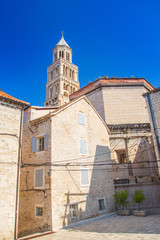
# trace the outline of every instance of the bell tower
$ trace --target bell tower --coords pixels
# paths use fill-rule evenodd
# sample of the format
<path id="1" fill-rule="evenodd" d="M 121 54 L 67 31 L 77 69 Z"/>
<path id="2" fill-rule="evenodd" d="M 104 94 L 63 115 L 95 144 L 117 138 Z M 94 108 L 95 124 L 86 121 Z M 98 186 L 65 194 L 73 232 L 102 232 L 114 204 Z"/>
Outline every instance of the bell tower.
<path id="1" fill-rule="evenodd" d="M 72 63 L 72 50 L 69 46 L 64 39 L 63 34 L 62 32 L 62 36 L 61 39 L 58 43 L 53 49 L 53 62 L 47 69 L 47 74 L 46 93 L 46 97 L 45 106 L 55 106 L 59 107 L 63 105 L 68 102 L 69 102 L 69 95 L 78 90 L 79 89 L 78 72 L 78 67 Z"/>

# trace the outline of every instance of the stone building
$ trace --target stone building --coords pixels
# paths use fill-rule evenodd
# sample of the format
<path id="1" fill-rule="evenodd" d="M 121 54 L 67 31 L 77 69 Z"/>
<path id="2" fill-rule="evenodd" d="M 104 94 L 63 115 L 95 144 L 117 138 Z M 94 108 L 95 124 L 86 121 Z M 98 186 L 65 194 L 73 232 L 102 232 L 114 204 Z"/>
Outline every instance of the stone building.
<path id="1" fill-rule="evenodd" d="M 22 160 L 20 193 L 19 210 L 19 236 L 21 236 L 41 231 L 54 230 L 60 227 L 64 227 L 71 223 L 114 210 L 114 205 L 113 196 L 114 190 L 112 178 L 112 171 L 110 157 L 109 132 L 108 128 L 102 119 L 89 102 L 86 97 L 83 96 L 70 102 L 59 108 L 54 110 L 47 114 L 37 118 L 32 119 L 32 116 L 36 117 L 35 112 L 39 110 L 39 117 L 42 109 L 28 108 L 25 112 L 26 118 L 23 129 Z M 34 116 L 32 113 L 34 111 Z"/>
<path id="2" fill-rule="evenodd" d="M 21 139 L 22 129 L 23 109 L 29 104 L 25 102 L 17 99 L 7 94 L 0 90 L 0 239 L 6 240 L 17 239 L 17 231 L 18 209 L 18 199 L 19 193 L 18 195 L 19 183 L 19 165 L 21 161 Z"/>
<path id="3" fill-rule="evenodd" d="M 156 155 L 158 161 L 158 165 L 159 173 L 160 173 L 160 138 L 160 88 L 158 88 L 156 89 L 151 91 L 144 94 L 145 99 L 147 104 L 147 107 L 150 119 L 152 132 L 153 133 L 153 137 L 155 149 Z"/>
<path id="4" fill-rule="evenodd" d="M 46 96 L 46 98 L 45 106 L 57 106 L 59 107 L 63 105 L 68 102 L 69 102 L 69 95 L 78 90 L 79 89 L 78 72 L 78 67 L 72 63 L 72 50 L 69 46 L 64 39 L 63 34 L 61 39 L 58 43 L 53 50 L 53 63 L 48 67 L 47 72 Z"/>
<path id="5" fill-rule="evenodd" d="M 105 121 L 111 132 L 110 138 L 110 142 L 113 164 L 113 178 L 115 183 L 134 182 L 145 182 L 157 179 L 157 174 L 153 144 L 149 118 L 146 106 L 145 100 L 142 95 L 147 92 L 154 90 L 153 86 L 143 78 L 113 78 L 103 77 L 77 91 L 70 96 L 70 100 L 76 99 L 78 97 L 85 95 L 102 118 Z"/>

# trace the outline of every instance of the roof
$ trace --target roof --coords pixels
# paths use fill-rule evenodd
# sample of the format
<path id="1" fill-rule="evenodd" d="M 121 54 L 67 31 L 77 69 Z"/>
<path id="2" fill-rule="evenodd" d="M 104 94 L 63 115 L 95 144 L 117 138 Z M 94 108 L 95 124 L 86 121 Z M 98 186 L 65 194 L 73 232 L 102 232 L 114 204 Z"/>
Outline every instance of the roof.
<path id="1" fill-rule="evenodd" d="M 70 48 L 69 46 L 64 39 L 63 35 L 62 35 L 61 39 L 57 44 L 56 46 L 66 46 Z"/>
<path id="2" fill-rule="evenodd" d="M 103 120 L 96 110 L 95 109 L 90 102 L 85 96 L 82 96 L 77 99 L 71 101 L 62 106 L 48 114 L 43 116 L 43 117 L 38 118 L 31 121 L 33 123 L 38 122 L 36 121 L 40 121 L 46 118 L 49 118 L 56 115 L 72 105 L 79 101 L 83 99 L 89 104 L 98 116 L 106 128 L 109 135 L 110 133 L 110 131 L 107 125 Z"/>
<path id="3" fill-rule="evenodd" d="M 143 96 L 150 95 L 148 94 L 159 92 L 160 91 L 160 87 L 158 88 L 157 88 L 149 92 L 143 94 Z"/>
<path id="4" fill-rule="evenodd" d="M 19 103 L 25 106 L 28 106 L 29 104 L 29 103 L 18 99 L 13 97 L 6 93 L 1 90 L 0 91 L 0 97 L 2 97 L 2 98 L 10 100 L 14 102 L 15 103 Z"/>
<path id="5" fill-rule="evenodd" d="M 142 78 L 110 78 L 102 77 L 104 78 L 99 78 L 99 79 L 85 86 L 74 93 L 70 95 L 70 100 L 72 100 L 88 93 L 91 92 L 100 87 L 110 87 L 127 86 L 143 86 L 149 91 L 151 91 L 155 89 L 146 79 Z"/>

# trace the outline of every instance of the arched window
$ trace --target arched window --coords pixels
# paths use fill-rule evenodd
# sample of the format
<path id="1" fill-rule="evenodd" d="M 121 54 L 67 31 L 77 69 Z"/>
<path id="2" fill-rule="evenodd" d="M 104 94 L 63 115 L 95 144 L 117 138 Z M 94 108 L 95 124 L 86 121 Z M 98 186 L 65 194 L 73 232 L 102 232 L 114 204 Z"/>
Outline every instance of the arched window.
<path id="1" fill-rule="evenodd" d="M 51 86 L 49 94 L 49 98 L 52 98 L 52 88 Z"/>
<path id="2" fill-rule="evenodd" d="M 61 51 L 59 51 L 59 57 L 61 57 Z"/>
<path id="3" fill-rule="evenodd" d="M 65 66 L 63 66 L 63 75 L 65 75 Z"/>
<path id="4" fill-rule="evenodd" d="M 63 87 L 64 91 L 66 88 L 66 84 L 64 82 Z"/>
<path id="5" fill-rule="evenodd" d="M 68 67 L 66 67 L 66 76 L 68 76 Z"/>
<path id="6" fill-rule="evenodd" d="M 72 70 L 70 68 L 70 78 L 72 78 Z"/>
<path id="7" fill-rule="evenodd" d="M 64 58 L 64 51 L 62 51 L 62 58 Z"/>
<path id="8" fill-rule="evenodd" d="M 57 51 L 54 55 L 54 59 L 57 60 Z"/>

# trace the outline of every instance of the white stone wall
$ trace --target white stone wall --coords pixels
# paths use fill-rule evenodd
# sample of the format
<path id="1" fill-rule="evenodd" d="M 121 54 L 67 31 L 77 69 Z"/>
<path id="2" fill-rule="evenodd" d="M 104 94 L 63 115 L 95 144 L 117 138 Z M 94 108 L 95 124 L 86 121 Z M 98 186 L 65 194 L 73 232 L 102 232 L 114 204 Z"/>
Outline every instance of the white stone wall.
<path id="1" fill-rule="evenodd" d="M 110 163 L 110 157 L 109 136 L 106 128 L 91 106 L 83 99 L 82 99 L 62 111 L 56 115 L 44 120 L 42 118 L 39 122 L 35 120 L 29 123 L 24 124 L 23 137 L 23 144 L 22 159 L 23 163 L 43 165 L 45 176 L 44 188 L 39 191 L 35 191 L 34 186 L 34 170 L 37 166 L 26 166 L 21 169 L 20 207 L 19 224 L 19 236 L 30 234 L 35 232 L 51 230 L 65 226 L 74 221 L 76 221 L 114 210 L 113 197 L 114 190 L 112 178 L 112 173 L 111 166 L 106 165 L 98 166 L 92 165 L 101 162 L 105 164 Z M 48 149 L 42 152 L 31 152 L 31 138 L 48 133 Z M 89 186 L 81 186 L 80 173 L 80 169 L 86 166 L 70 166 L 71 163 L 66 165 L 66 160 L 77 159 L 74 163 L 86 163 L 89 173 Z M 78 203 L 78 215 L 76 219 L 70 220 L 69 207 L 71 203 Z M 82 159 L 79 142 L 80 138 L 86 139 L 87 143 L 87 155 Z M 35 218 L 35 205 L 43 205 L 44 216 L 40 218 Z M 80 111 L 86 114 L 86 126 L 78 124 L 78 113 Z M 101 212 L 98 211 L 98 198 L 104 198 L 105 204 L 105 210 Z M 65 166 L 54 166 L 57 164 L 65 163 Z M 46 166 L 46 163 L 52 163 L 52 166 Z"/>
<path id="2" fill-rule="evenodd" d="M 14 239 L 15 212 L 16 196 L 17 173 L 18 155 L 19 144 L 20 124 L 20 116 L 21 110 L 15 105 L 8 104 L 1 101 L 0 104 L 0 239 L 7 239 L 9 240 Z"/>
<path id="3" fill-rule="evenodd" d="M 114 202 L 112 196 L 114 191 L 113 186 L 111 165 L 105 165 L 106 164 L 110 163 L 110 154 L 109 137 L 106 128 L 93 109 L 85 100 L 81 100 L 58 114 L 52 118 L 52 134 L 51 138 L 52 150 L 52 164 L 63 164 L 66 166 L 52 166 L 52 207 L 53 229 L 65 226 L 72 222 L 98 215 L 100 213 L 98 209 L 98 198 L 104 198 L 105 204 L 105 208 L 104 212 L 111 212 L 114 208 Z M 81 186 L 80 170 L 81 170 L 83 164 L 86 164 L 86 168 L 88 168 L 89 174 L 89 186 Z M 74 203 L 78 203 L 78 217 L 74 220 L 70 218 L 70 204 Z M 81 138 L 86 140 L 87 144 L 87 153 L 84 157 L 80 153 L 79 141 Z M 83 112 L 86 116 L 86 125 L 80 125 L 78 121 L 78 112 Z M 98 166 L 94 165 L 102 162 L 104 165 Z M 76 164 L 76 166 L 71 166 L 72 162 Z"/>
<path id="4" fill-rule="evenodd" d="M 93 92 L 89 93 L 86 95 L 89 100 L 90 101 L 97 111 L 106 122 L 108 124 L 122 124 L 143 123 L 148 123 L 149 121 L 146 105 L 145 101 L 142 95 L 146 91 L 144 87 L 142 86 L 115 86 L 111 87 L 103 87 Z"/>

